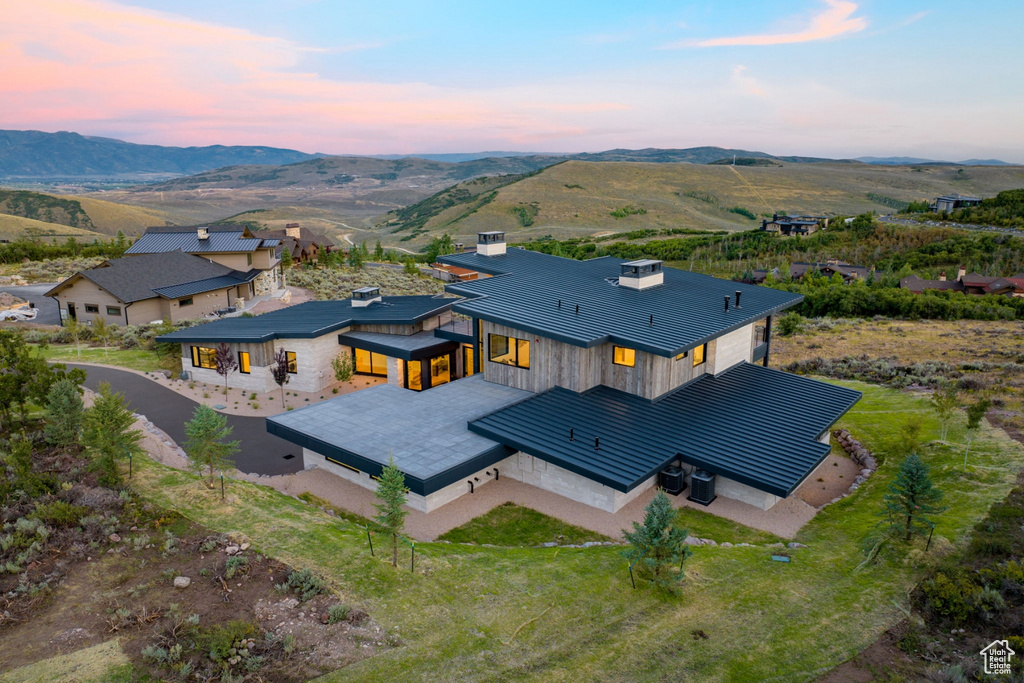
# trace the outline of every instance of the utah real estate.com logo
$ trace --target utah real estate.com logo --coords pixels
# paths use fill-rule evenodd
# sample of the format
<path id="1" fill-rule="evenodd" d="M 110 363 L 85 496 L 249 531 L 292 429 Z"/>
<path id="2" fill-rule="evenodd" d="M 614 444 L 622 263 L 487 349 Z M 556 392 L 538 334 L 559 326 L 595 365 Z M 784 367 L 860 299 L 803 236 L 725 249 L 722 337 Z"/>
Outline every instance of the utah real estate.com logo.
<path id="1" fill-rule="evenodd" d="M 1010 647 L 1007 640 L 996 640 L 980 651 L 980 653 L 984 661 L 984 673 L 992 675 L 1009 675 L 1011 672 L 1010 660 L 1015 653 Z"/>

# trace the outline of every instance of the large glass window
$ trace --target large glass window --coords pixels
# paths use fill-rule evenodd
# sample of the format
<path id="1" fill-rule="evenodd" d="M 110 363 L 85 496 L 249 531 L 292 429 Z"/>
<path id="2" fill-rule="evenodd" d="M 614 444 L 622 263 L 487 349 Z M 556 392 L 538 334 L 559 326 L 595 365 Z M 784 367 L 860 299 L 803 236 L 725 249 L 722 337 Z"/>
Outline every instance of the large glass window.
<path id="1" fill-rule="evenodd" d="M 469 344 L 462 345 L 464 375 L 466 378 L 475 374 L 475 357 L 473 345 Z"/>
<path id="2" fill-rule="evenodd" d="M 450 381 L 450 360 L 448 354 L 430 359 L 431 387 L 439 386 Z"/>
<path id="3" fill-rule="evenodd" d="M 363 349 L 355 349 L 355 371 L 360 374 L 380 376 L 387 377 L 387 358 L 385 355 L 368 351 Z"/>
<path id="4" fill-rule="evenodd" d="M 706 361 L 706 356 L 707 344 L 705 344 L 700 346 L 693 349 L 693 366 L 695 367 L 704 364 Z"/>
<path id="5" fill-rule="evenodd" d="M 489 359 L 494 362 L 525 368 L 530 368 L 530 342 L 526 340 L 495 334 L 489 334 Z"/>
<path id="6" fill-rule="evenodd" d="M 215 348 L 191 346 L 193 367 L 212 369 L 216 369 L 216 352 Z"/>
<path id="7" fill-rule="evenodd" d="M 239 352 L 238 355 L 239 372 L 243 374 L 250 374 L 251 370 L 250 365 L 250 354 L 247 352 Z"/>
<path id="8" fill-rule="evenodd" d="M 630 367 L 634 367 L 636 353 L 634 349 L 624 347 L 614 346 L 613 349 L 613 364 Z"/>
<path id="9" fill-rule="evenodd" d="M 406 388 L 418 391 L 422 390 L 422 361 L 417 360 L 407 361 L 406 368 Z"/>

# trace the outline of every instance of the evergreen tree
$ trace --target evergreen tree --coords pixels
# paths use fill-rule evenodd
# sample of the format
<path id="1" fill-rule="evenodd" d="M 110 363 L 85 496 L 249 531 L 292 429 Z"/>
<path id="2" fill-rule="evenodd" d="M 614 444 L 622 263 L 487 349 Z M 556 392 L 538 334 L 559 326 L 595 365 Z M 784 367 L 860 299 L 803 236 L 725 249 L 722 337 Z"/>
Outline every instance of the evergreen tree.
<path id="1" fill-rule="evenodd" d="M 377 262 L 382 262 L 384 259 L 384 250 L 381 243 L 379 239 L 378 239 L 375 246 L 374 255 L 374 260 Z"/>
<path id="2" fill-rule="evenodd" d="M 404 273 L 411 275 L 420 275 L 420 271 L 416 264 L 416 261 L 411 257 L 406 257 L 404 260 Z"/>
<path id="3" fill-rule="evenodd" d="M 236 358 L 230 347 L 227 343 L 222 342 L 216 347 L 215 356 L 215 368 L 217 373 L 225 378 L 225 388 L 224 393 L 227 397 L 228 389 L 228 378 L 230 373 L 236 370 L 239 366 Z"/>
<path id="4" fill-rule="evenodd" d="M 623 536 L 630 544 L 630 548 L 621 552 L 623 556 L 640 568 L 641 575 L 649 578 L 658 585 L 671 590 L 685 577 L 681 566 L 692 553 L 685 543 L 689 531 L 680 529 L 674 525 L 677 513 L 664 491 L 660 490 L 645 508 L 645 517 L 643 525 L 633 521 L 633 531 L 622 530 Z M 678 572 L 672 572 L 676 565 L 680 566 Z"/>
<path id="5" fill-rule="evenodd" d="M 189 467 L 202 477 L 204 469 L 208 478 L 207 487 L 214 488 L 214 471 L 235 467 L 232 457 L 239 449 L 239 441 L 224 441 L 232 433 L 233 427 L 228 426 L 226 417 L 205 405 L 198 405 L 195 410 L 193 417 L 185 426 L 186 440 L 185 451 L 189 459 Z"/>
<path id="6" fill-rule="evenodd" d="M 968 454 L 975 435 L 978 431 L 982 421 L 992 402 L 988 399 L 982 399 L 967 408 L 967 425 L 968 443 L 965 450 L 964 465 L 964 469 L 966 470 Z"/>
<path id="7" fill-rule="evenodd" d="M 399 537 L 404 529 L 404 520 L 407 514 L 403 507 L 406 502 L 406 489 L 404 479 L 404 475 L 394 464 L 393 456 L 389 456 L 388 464 L 381 471 L 376 491 L 376 496 L 381 502 L 373 504 L 379 512 L 373 519 L 375 528 L 389 537 L 389 544 L 392 550 L 393 560 L 393 566 L 397 567 Z"/>
<path id="8" fill-rule="evenodd" d="M 943 387 L 934 392 L 931 398 L 931 403 L 940 420 L 940 437 L 944 442 L 948 434 L 949 424 L 960 403 L 959 393 L 955 385 L 951 383 L 946 383 Z"/>
<path id="9" fill-rule="evenodd" d="M 100 472 L 100 483 L 106 486 L 118 486 L 122 481 L 117 465 L 117 461 L 128 456 L 142 454 L 143 450 L 138 443 L 142 437 L 141 431 L 130 428 L 136 419 L 125 402 L 122 394 L 113 392 L 108 383 L 101 383 L 92 407 L 85 411 L 84 419 L 83 442 L 94 458 L 93 467 Z"/>
<path id="10" fill-rule="evenodd" d="M 79 442 L 84 413 L 83 403 L 78 385 L 70 379 L 63 379 L 54 383 L 47 395 L 46 421 L 45 432 L 47 441 L 52 445 L 65 448 Z"/>
<path id="11" fill-rule="evenodd" d="M 890 528 L 893 533 L 904 534 L 904 541 L 909 541 L 913 533 L 924 534 L 932 526 L 926 515 L 939 513 L 947 508 L 940 505 L 943 495 L 941 491 L 935 488 L 931 479 L 928 466 L 915 453 L 902 460 L 896 478 L 889 485 L 889 492 L 883 496 L 884 509 L 882 514 L 888 515 Z"/>
<path id="12" fill-rule="evenodd" d="M 349 268 L 357 269 L 362 268 L 364 262 L 362 253 L 357 246 L 352 246 L 349 252 L 348 261 Z"/>

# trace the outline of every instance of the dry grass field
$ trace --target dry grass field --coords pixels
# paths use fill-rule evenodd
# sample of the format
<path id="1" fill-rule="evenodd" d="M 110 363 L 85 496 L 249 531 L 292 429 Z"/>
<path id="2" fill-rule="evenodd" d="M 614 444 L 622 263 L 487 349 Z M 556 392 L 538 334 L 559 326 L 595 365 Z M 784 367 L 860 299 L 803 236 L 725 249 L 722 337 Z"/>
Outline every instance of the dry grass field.
<path id="1" fill-rule="evenodd" d="M 21 237 L 58 237 L 73 236 L 78 239 L 106 238 L 104 234 L 87 230 L 26 218 L 4 214 L 0 214 L 0 239 L 12 240 Z"/>
<path id="2" fill-rule="evenodd" d="M 169 216 L 165 211 L 158 209 L 132 206 L 87 196 L 67 196 L 63 198 L 77 200 L 88 215 L 98 231 L 108 235 L 115 235 L 120 230 L 127 236 L 141 235 L 147 227 L 169 224 Z"/>

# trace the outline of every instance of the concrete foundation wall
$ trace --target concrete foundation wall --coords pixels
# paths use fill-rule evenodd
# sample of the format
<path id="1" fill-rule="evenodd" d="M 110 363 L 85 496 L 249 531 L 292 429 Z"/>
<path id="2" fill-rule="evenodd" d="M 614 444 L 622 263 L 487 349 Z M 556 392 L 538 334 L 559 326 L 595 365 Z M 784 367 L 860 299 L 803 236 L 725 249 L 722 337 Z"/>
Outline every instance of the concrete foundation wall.
<path id="1" fill-rule="evenodd" d="M 715 480 L 715 495 L 736 500 L 767 511 L 782 498 L 718 475 Z"/>
<path id="2" fill-rule="evenodd" d="M 506 476 L 608 512 L 615 512 L 646 490 L 655 485 L 656 477 L 651 478 L 627 493 L 620 492 L 557 466 L 524 453 L 520 452 L 505 460 L 499 467 L 501 476 Z"/>

